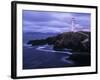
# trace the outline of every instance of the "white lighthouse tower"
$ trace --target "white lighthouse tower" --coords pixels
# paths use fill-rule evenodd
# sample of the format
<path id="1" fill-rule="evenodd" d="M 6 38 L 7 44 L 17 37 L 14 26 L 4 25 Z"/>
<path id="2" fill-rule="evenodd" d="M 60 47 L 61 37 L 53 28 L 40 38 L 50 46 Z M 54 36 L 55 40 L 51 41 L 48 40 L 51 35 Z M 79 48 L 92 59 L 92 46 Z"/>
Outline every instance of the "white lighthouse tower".
<path id="1" fill-rule="evenodd" d="M 76 31 L 75 30 L 75 18 L 72 18 L 71 29 L 72 32 Z"/>

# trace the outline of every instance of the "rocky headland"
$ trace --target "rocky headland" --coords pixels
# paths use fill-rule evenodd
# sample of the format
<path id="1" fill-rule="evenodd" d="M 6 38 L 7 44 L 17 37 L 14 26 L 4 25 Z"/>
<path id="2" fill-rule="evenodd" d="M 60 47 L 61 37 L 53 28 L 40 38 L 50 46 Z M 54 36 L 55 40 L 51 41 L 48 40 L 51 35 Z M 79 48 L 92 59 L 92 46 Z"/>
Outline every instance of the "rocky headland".
<path id="1" fill-rule="evenodd" d="M 27 44 L 31 44 L 32 46 L 39 45 L 45 45 L 43 44 L 53 45 L 53 49 L 56 50 L 62 50 L 67 48 L 68 49 L 72 49 L 74 51 L 80 51 L 78 52 L 82 51 L 86 52 L 90 52 L 90 40 L 91 42 L 90 37 L 90 32 L 84 32 L 86 31 L 82 32 L 84 31 L 80 31 L 78 32 L 66 32 L 59 34 L 56 36 L 49 37 L 45 39 L 34 40 L 30 40 Z"/>

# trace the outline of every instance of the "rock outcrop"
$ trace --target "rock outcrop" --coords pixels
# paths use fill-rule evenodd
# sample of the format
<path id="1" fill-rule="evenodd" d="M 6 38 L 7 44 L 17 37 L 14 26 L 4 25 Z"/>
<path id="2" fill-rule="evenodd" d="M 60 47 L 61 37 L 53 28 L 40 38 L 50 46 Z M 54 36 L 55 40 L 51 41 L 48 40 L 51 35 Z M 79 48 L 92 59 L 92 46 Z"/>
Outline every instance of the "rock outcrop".
<path id="1" fill-rule="evenodd" d="M 91 42 L 90 37 L 90 32 L 85 32 L 79 31 L 81 32 L 66 32 L 56 35 L 58 36 L 49 37 L 45 39 L 37 40 L 31 40 L 27 43 L 30 44 L 34 45 L 32 46 L 37 45 L 42 45 L 46 44 L 50 45 L 54 45 L 53 49 L 56 50 L 62 50 L 66 48 L 68 49 L 72 49 L 74 51 L 83 51 L 90 52 L 90 40 Z"/>

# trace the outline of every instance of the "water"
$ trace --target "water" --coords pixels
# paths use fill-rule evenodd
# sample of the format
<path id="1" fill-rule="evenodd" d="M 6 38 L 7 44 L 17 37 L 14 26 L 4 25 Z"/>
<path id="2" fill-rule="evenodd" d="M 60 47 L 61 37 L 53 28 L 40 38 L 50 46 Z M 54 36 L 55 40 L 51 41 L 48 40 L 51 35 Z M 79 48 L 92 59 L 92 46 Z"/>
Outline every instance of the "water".
<path id="1" fill-rule="evenodd" d="M 50 45 L 52 46 L 46 44 L 41 46 L 32 46 L 27 44 L 28 41 L 31 40 L 40 39 L 44 39 L 50 36 L 58 35 L 56 34 L 52 34 L 48 33 L 50 34 L 40 33 L 23 33 L 23 69 L 36 69 L 47 68 L 51 68 L 66 67 L 71 67 L 76 65 L 75 62 L 75 61 L 69 59 L 69 57 L 73 54 L 70 52 L 71 51 L 67 49 L 63 51 L 55 51 L 52 49 L 53 45 Z"/>

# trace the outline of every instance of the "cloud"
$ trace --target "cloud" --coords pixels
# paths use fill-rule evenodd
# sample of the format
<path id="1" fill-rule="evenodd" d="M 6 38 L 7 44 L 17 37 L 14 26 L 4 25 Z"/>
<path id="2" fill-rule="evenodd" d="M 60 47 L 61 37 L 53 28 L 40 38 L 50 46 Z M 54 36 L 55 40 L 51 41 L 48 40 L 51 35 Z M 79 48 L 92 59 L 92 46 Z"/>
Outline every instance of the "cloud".
<path id="1" fill-rule="evenodd" d="M 49 15 L 51 14 L 48 12 L 35 11 L 27 10 L 23 10 L 23 16 L 24 20 L 32 22 L 40 22 L 38 21 L 42 22 L 45 21 L 49 21 L 53 19 L 53 17 Z"/>
<path id="2" fill-rule="evenodd" d="M 69 24 L 63 23 L 62 25 L 61 24 L 59 24 L 59 22 L 56 22 L 54 21 L 54 22 L 53 21 L 51 22 L 42 23 L 42 24 L 45 24 L 45 25 L 40 25 L 41 23 L 30 23 L 30 22 L 25 22 L 23 25 L 25 27 L 23 28 L 24 32 L 42 32 L 42 33 L 50 33 L 51 32 L 52 33 L 64 32 L 64 31 L 67 31 L 69 27 L 67 27 L 67 26 L 71 26 Z M 55 23 L 57 24 L 55 25 Z M 57 25 L 59 25 L 57 26 Z M 59 26 L 59 27 L 58 27 Z M 65 26 L 66 26 L 66 27 Z"/>
<path id="3" fill-rule="evenodd" d="M 83 27 L 83 29 L 88 29 L 88 30 L 90 29 L 90 25 L 91 15 L 86 13 L 69 13 L 65 12 L 67 13 L 59 12 L 60 13 L 56 12 L 51 12 L 35 11 L 28 11 L 24 10 L 23 13 L 23 31 L 26 32 L 37 32 L 48 33 L 52 32 L 53 33 L 64 32 L 72 30 L 70 29 L 71 27 L 72 18 L 75 18 L 75 24 L 79 24 L 77 25 L 78 27 L 79 28 Z"/>
<path id="4" fill-rule="evenodd" d="M 69 20 L 74 17 L 72 14 L 68 13 L 61 13 L 57 14 L 59 13 L 55 13 L 51 15 L 53 16 L 53 17 L 58 20 L 63 21 L 68 21 L 69 18 Z"/>

